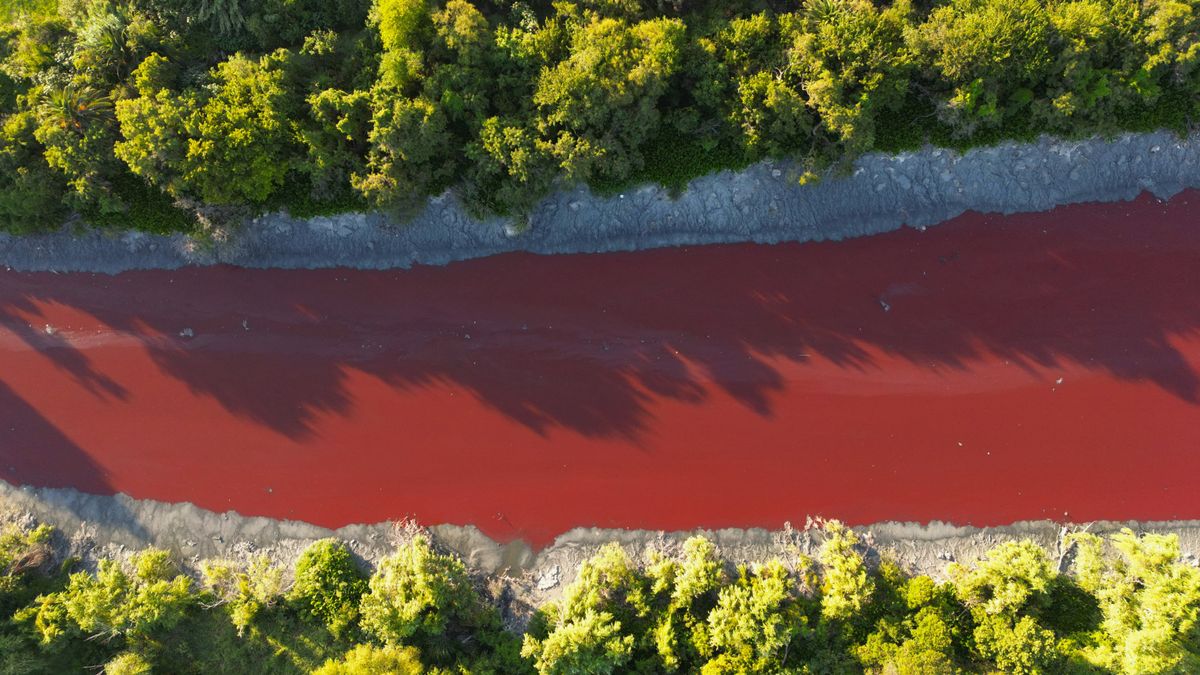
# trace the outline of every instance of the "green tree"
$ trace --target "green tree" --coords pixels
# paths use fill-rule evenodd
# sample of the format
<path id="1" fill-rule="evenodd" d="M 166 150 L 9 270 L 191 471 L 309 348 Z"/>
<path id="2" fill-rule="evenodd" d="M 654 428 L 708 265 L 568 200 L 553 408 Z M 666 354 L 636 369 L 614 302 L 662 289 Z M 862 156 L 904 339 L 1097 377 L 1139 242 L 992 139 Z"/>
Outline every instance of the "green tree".
<path id="1" fill-rule="evenodd" d="M 159 54 L 151 54 L 133 72 L 138 96 L 116 102 L 116 115 L 123 140 L 116 142 L 114 148 L 115 156 L 124 162 L 132 172 L 151 184 L 176 195 L 184 191 L 182 173 L 188 150 L 188 124 L 196 103 L 190 94 L 177 94 L 170 89 L 174 69 L 169 60 Z"/>
<path id="2" fill-rule="evenodd" d="M 1038 99 L 1033 110 L 1046 128 L 1067 131 L 1082 129 L 1112 130 L 1116 128 L 1122 115 L 1159 95 L 1161 89 L 1144 67 L 1146 57 L 1144 49 L 1138 49 L 1139 3 L 1129 0 L 1077 0 L 1049 5 L 1048 12 L 1055 32 L 1056 56 L 1047 79 L 1046 95 Z"/>
<path id="3" fill-rule="evenodd" d="M 451 183 L 457 168 L 455 148 L 446 115 L 439 105 L 424 98 L 410 99 L 396 96 L 386 89 L 378 89 L 373 94 L 372 106 L 375 110 L 369 135 L 370 149 L 367 160 L 367 173 L 352 176 L 352 185 L 369 200 L 381 205 L 393 205 L 405 208 L 416 206 L 423 197 L 446 189 Z"/>
<path id="4" fill-rule="evenodd" d="M 730 125 L 737 143 L 752 155 L 780 156 L 795 150 L 807 150 L 810 146 L 814 123 L 797 69 L 789 66 L 785 43 L 794 41 L 794 17 L 786 16 L 781 19 L 764 12 L 749 17 L 733 19 L 712 38 L 699 41 L 702 49 L 711 54 L 713 61 L 708 71 L 697 78 L 697 101 L 702 110 L 716 111 Z"/>
<path id="5" fill-rule="evenodd" d="M 145 657 L 136 652 L 123 652 L 104 665 L 103 675 L 151 675 L 152 671 L 151 665 Z"/>
<path id="6" fill-rule="evenodd" d="M 523 656 L 533 659 L 534 665 L 540 675 L 607 675 L 621 672 L 631 659 L 634 636 L 622 634 L 622 626 L 610 613 L 587 610 L 581 615 L 560 623 L 543 640 L 526 635 L 522 651 Z"/>
<path id="7" fill-rule="evenodd" d="M 653 613 L 652 637 L 661 668 L 669 672 L 695 672 L 703 663 L 708 650 L 709 615 L 716 606 L 720 590 L 728 581 L 723 564 L 717 555 L 716 547 L 709 541 L 701 537 L 692 537 L 684 543 L 682 561 L 660 557 L 647 571 L 651 594 L 668 598 L 666 606 Z"/>
<path id="8" fill-rule="evenodd" d="M 847 620 L 863 610 L 874 591 L 874 583 L 868 574 L 862 556 L 855 549 L 859 542 L 857 535 L 839 522 L 831 521 L 825 525 L 826 539 L 819 550 L 818 559 L 822 566 L 821 611 L 823 618 L 833 620 Z"/>
<path id="9" fill-rule="evenodd" d="M 421 663 L 418 650 L 410 647 L 406 648 L 392 645 L 381 647 L 368 644 L 361 644 L 354 647 L 339 660 L 330 659 L 311 675 L 423 675 L 427 672 Z"/>
<path id="10" fill-rule="evenodd" d="M 712 655 L 701 671 L 706 675 L 717 675 L 727 673 L 773 673 L 786 672 L 786 657 L 793 642 L 805 631 L 807 622 L 797 601 L 795 585 L 787 571 L 778 560 L 758 567 L 753 572 L 742 566 L 737 580 L 721 589 L 716 606 L 709 616 L 708 640 Z"/>
<path id="11" fill-rule="evenodd" d="M 45 161 L 42 148 L 35 137 L 36 121 L 32 113 L 24 112 L 4 118 L 0 127 L 0 229 L 19 233 L 57 226 L 64 214 L 62 199 L 65 187 L 61 178 Z"/>
<path id="12" fill-rule="evenodd" d="M 474 588 L 460 559 L 436 552 L 427 537 L 417 536 L 380 563 L 361 602 L 362 626 L 365 632 L 387 645 L 415 645 L 425 657 L 438 664 L 447 666 L 478 655 L 478 648 L 495 644 L 500 628 L 499 619 L 492 608 L 484 603 Z"/>
<path id="13" fill-rule="evenodd" d="M 265 555 L 260 555 L 246 565 L 226 560 L 210 560 L 202 562 L 201 569 L 204 587 L 215 596 L 218 602 L 227 606 L 232 622 L 240 637 L 252 625 L 255 619 L 263 610 L 273 607 L 283 595 L 283 572 L 280 568 L 273 566 Z"/>
<path id="14" fill-rule="evenodd" d="M 566 176 L 572 180 L 622 180 L 643 164 L 640 147 L 657 129 L 660 117 L 657 105 L 677 67 L 685 29 L 681 21 L 673 19 L 655 19 L 631 25 L 615 19 L 598 19 L 576 29 L 572 36 L 569 58 L 542 72 L 533 99 L 538 111 L 537 124 L 539 133 Z"/>
<path id="15" fill-rule="evenodd" d="M 903 103 L 908 89 L 911 60 L 904 38 L 905 28 L 911 24 L 911 7 L 908 0 L 900 0 L 881 10 L 868 0 L 835 0 L 825 3 L 814 3 L 802 16 L 790 53 L 791 66 L 803 81 L 808 105 L 817 112 L 822 125 L 852 154 L 870 150 L 874 143 L 875 121 L 880 114 L 898 109 Z"/>
<path id="16" fill-rule="evenodd" d="M 297 561 L 295 572 L 295 582 L 287 599 L 303 614 L 318 620 L 336 636 L 344 635 L 358 621 L 359 613 L 358 605 L 367 588 L 367 581 L 345 544 L 332 539 L 326 539 L 315 542 L 306 548 Z"/>
<path id="17" fill-rule="evenodd" d="M 190 578 L 178 574 L 166 551 L 155 549 L 147 549 L 135 554 L 126 565 L 110 560 L 101 560 L 96 575 L 85 572 L 73 573 L 65 590 L 41 596 L 24 616 L 33 618 L 36 629 L 45 643 L 51 643 L 75 631 L 91 637 L 122 640 L 134 645 L 142 644 L 157 631 L 170 629 L 180 622 L 195 600 Z"/>
<path id="18" fill-rule="evenodd" d="M 1005 672 L 1020 673 L 1045 673 L 1057 666 L 1056 636 L 1039 622 L 1036 615 L 1047 603 L 1049 589 L 1056 575 L 1045 550 L 1033 542 L 1026 540 L 1017 542 L 1006 542 L 995 547 L 971 570 L 954 563 L 948 569 L 958 598 L 970 608 L 975 625 L 973 638 L 978 653 Z"/>
<path id="19" fill-rule="evenodd" d="M 1021 122 L 1050 68 L 1052 27 L 1045 5 L 1037 0 L 952 0 L 933 10 L 924 24 L 908 30 L 908 40 L 918 65 L 934 85 L 932 95 L 942 120 L 950 125 L 957 135 L 967 138 L 980 129 L 996 128 L 1006 122 Z"/>
<path id="20" fill-rule="evenodd" d="M 293 117 L 294 104 L 284 87 L 282 64 L 288 57 L 287 52 L 278 52 L 255 60 L 237 54 L 216 66 L 211 75 L 210 95 L 202 99 L 202 103 L 188 121 L 187 153 L 181 165 L 182 185 L 190 192 L 213 204 L 259 203 L 266 201 L 283 181 L 295 157 L 289 120 Z"/>
<path id="21" fill-rule="evenodd" d="M 1127 529 L 1111 537 L 1111 543 L 1120 556 L 1113 559 L 1105 558 L 1100 538 L 1087 534 L 1072 535 L 1071 541 L 1076 547 L 1074 570 L 1081 587 L 1098 598 L 1103 616 L 1101 630 L 1097 632 L 1095 646 L 1084 651 L 1088 660 L 1103 668 L 1128 673 L 1165 673 L 1188 672 L 1200 669 L 1200 570 L 1181 563 L 1178 539 L 1175 535 L 1146 534 L 1139 537 Z"/>

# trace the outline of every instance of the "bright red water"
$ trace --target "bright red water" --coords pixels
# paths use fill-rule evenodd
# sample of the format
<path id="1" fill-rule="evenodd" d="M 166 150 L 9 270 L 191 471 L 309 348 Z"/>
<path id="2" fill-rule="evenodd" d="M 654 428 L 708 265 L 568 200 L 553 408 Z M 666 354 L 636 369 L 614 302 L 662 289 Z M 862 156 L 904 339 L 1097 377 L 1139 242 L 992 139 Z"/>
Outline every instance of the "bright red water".
<path id="1" fill-rule="evenodd" d="M 767 246 L 742 245 L 584 256 L 510 255 L 414 271 L 267 271 L 209 268 L 102 275 L 0 273 L 0 478 L 17 483 L 63 486 L 337 525 L 413 515 L 422 523 L 473 523 L 494 537 L 544 543 L 573 526 L 673 528 L 781 525 L 815 513 L 860 523 L 889 519 L 996 524 L 1022 519 L 1200 518 L 1200 221 L 1200 195 L 1189 192 L 1164 205 L 1146 196 L 1131 204 L 1085 205 L 1014 217 L 967 215 L 942 226 L 837 243 Z"/>

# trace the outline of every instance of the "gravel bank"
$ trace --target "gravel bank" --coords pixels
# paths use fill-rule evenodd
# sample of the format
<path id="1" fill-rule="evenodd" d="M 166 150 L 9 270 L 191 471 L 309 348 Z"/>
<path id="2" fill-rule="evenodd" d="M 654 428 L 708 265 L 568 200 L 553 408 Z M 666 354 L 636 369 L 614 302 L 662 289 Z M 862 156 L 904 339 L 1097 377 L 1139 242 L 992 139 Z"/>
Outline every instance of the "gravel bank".
<path id="1" fill-rule="evenodd" d="M 1032 144 L 1005 144 L 961 154 L 934 148 L 894 156 L 868 155 L 858 160 L 852 175 L 799 187 L 795 168 L 785 163 L 763 163 L 737 173 L 725 172 L 697 179 L 675 200 L 662 188 L 646 186 L 612 197 L 598 197 L 581 188 L 552 195 L 535 208 L 525 230 L 504 219 L 475 220 L 466 215 L 452 192 L 434 199 L 413 219 L 402 224 L 381 214 L 350 214 L 301 220 L 280 213 L 259 217 L 222 243 L 203 247 L 183 236 L 153 236 L 135 232 L 74 234 L 66 232 L 23 238 L 0 234 L 0 262 L 20 271 L 86 271 L 112 273 L 128 270 L 225 263 L 257 268 L 313 268 L 317 267 L 402 268 L 417 264 L 438 264 L 506 252 L 583 253 L 727 242 L 814 241 L 869 235 L 907 226 L 926 227 L 970 210 L 1007 213 L 1044 210 L 1070 202 L 1129 200 L 1145 189 L 1164 199 L 1188 187 L 1200 187 L 1200 134 L 1183 139 L 1166 132 L 1124 135 L 1111 140 L 1064 141 L 1048 139 Z"/>
<path id="2" fill-rule="evenodd" d="M 195 574 L 198 561 L 213 557 L 243 559 L 262 553 L 289 569 L 305 546 L 315 540 L 333 536 L 346 541 L 368 564 L 376 562 L 412 533 L 414 526 L 394 523 L 355 525 L 331 530 L 300 522 L 207 511 L 186 503 L 174 504 L 116 496 L 95 496 L 68 489 L 18 487 L 0 480 L 0 522 L 34 520 L 54 525 L 62 535 L 58 540 L 59 556 L 76 555 L 88 565 L 152 545 L 173 551 L 186 569 Z M 669 532 L 577 528 L 559 536 L 553 544 L 536 552 L 522 542 L 498 544 L 470 526 L 436 525 L 428 530 L 437 544 L 462 556 L 474 574 L 490 588 L 493 596 L 511 598 L 505 612 L 518 626 L 534 607 L 554 598 L 572 581 L 580 563 L 607 542 L 619 541 L 635 559 L 643 559 L 649 551 L 676 552 L 690 535 L 704 534 L 717 544 L 723 558 L 734 563 L 795 559 L 797 554 L 815 555 L 822 539 L 821 533 L 808 527 L 770 531 L 763 529 L 734 529 Z M 866 542 L 868 560 L 892 559 L 911 571 L 942 578 L 948 561 L 972 562 L 1001 541 L 1031 538 L 1061 559 L 1060 543 L 1064 532 L 1084 529 L 1101 535 L 1128 527 L 1140 532 L 1178 533 L 1185 559 L 1195 564 L 1200 550 L 1200 521 L 1148 522 L 1098 522 L 1082 525 L 1065 525 L 1048 521 L 1026 521 L 1003 527 L 979 528 L 936 523 L 923 524 L 888 522 L 855 528 Z"/>

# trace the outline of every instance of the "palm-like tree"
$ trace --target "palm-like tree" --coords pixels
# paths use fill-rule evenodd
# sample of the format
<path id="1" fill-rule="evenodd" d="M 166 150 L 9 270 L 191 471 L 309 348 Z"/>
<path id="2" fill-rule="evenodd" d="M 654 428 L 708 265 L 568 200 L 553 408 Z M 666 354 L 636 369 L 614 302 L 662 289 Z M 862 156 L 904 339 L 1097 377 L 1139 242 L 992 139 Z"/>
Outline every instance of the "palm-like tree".
<path id="1" fill-rule="evenodd" d="M 830 21 L 847 9 L 844 0 L 807 0 L 804 4 L 803 12 L 806 19 L 813 24 L 818 24 Z"/>
<path id="2" fill-rule="evenodd" d="M 221 35 L 229 35 L 240 31 L 244 23 L 244 18 L 240 5 L 240 0 L 199 0 L 196 12 L 197 18 L 203 22 L 209 22 L 214 31 Z"/>
<path id="3" fill-rule="evenodd" d="M 62 128 L 80 132 L 90 123 L 112 115 L 113 105 L 110 97 L 93 87 L 77 87 L 72 84 L 64 87 L 44 90 L 39 101 L 38 109 L 41 119 L 58 123 Z"/>

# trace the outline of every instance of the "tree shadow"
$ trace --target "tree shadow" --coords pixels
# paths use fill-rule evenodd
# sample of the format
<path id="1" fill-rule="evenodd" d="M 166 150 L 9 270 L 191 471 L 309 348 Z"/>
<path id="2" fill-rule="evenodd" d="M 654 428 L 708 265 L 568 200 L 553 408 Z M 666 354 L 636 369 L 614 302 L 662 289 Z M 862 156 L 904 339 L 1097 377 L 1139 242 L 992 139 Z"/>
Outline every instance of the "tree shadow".
<path id="1" fill-rule="evenodd" d="M 866 375 L 881 373 L 881 354 L 934 371 L 965 370 L 984 360 L 1003 359 L 1032 371 L 1074 364 L 1124 380 L 1152 383 L 1186 402 L 1197 403 L 1200 379 L 1171 341 L 1200 329 L 1200 234 L 1187 193 L 1164 205 L 1145 195 L 1133 204 L 1077 206 L 1009 218 L 969 214 L 924 232 L 909 230 L 837 243 L 715 246 L 600 255 L 550 256 L 515 254 L 407 271 L 257 270 L 222 267 L 124 273 L 100 282 L 86 275 L 13 275 L 0 295 L 0 315 L 27 315 L 41 303 L 61 303 L 89 313 L 107 326 L 141 340 L 159 369 L 234 413 L 295 439 L 314 439 L 319 415 L 347 414 L 355 403 L 348 377 L 358 370 L 401 390 L 440 387 L 470 394 L 504 416 L 543 435 L 560 428 L 591 437 L 617 437 L 637 442 L 653 431 L 653 400 L 664 399 L 699 405 L 720 390 L 761 416 L 774 416 L 773 397 L 788 386 L 779 363 L 822 359 Z M 29 329 L 19 335 L 100 395 L 122 396 L 121 387 L 88 370 L 86 357 Z"/>
<path id="2" fill-rule="evenodd" d="M 0 479 L 14 486 L 25 485 L 52 488 L 71 488 L 89 494 L 110 495 L 116 492 L 103 469 L 81 448 L 0 380 Z M 119 502 L 114 501 L 106 507 L 117 517 L 107 524 L 116 527 L 124 527 L 133 535 L 143 540 L 148 540 L 148 533 L 139 521 Z M 54 500 L 55 504 L 70 509 L 81 522 L 91 519 L 93 512 L 79 509 L 79 500 Z"/>

